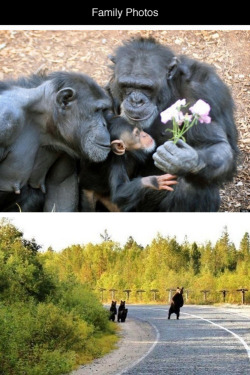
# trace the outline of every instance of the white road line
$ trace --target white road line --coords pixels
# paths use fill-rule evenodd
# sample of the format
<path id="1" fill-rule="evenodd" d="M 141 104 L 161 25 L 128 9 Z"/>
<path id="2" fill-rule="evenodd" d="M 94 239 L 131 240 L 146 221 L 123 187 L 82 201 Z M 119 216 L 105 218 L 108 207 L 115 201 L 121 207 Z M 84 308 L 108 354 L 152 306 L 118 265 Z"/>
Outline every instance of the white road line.
<path id="1" fill-rule="evenodd" d="M 156 332 L 156 338 L 154 342 L 150 348 L 145 354 L 132 364 L 124 369 L 120 372 L 115 375 L 120 375 L 126 373 L 126 372 L 134 367 L 148 356 L 157 344 L 159 342 L 160 334 L 156 326 L 153 324 L 149 322 L 148 322 L 154 329 Z"/>
<path id="2" fill-rule="evenodd" d="M 250 348 L 244 340 L 238 335 L 232 331 L 226 328 L 219 324 L 215 323 L 212 321 L 208 319 L 203 318 L 199 316 L 183 312 L 181 313 L 187 315 L 188 315 L 199 319 L 207 322 L 217 327 L 226 331 L 238 339 L 242 344 L 247 352 L 247 354 L 250 361 Z"/>
<path id="3" fill-rule="evenodd" d="M 239 340 L 244 347 L 247 353 L 249 359 L 250 361 L 250 348 L 247 344 L 242 338 L 232 331 L 212 321 L 193 314 L 182 312 L 181 314 L 189 315 L 190 316 L 207 322 L 217 327 L 226 331 L 232 335 Z M 156 339 L 153 344 L 150 348 L 145 354 L 132 364 L 124 369 L 120 372 L 115 375 L 118 375 L 125 374 L 126 372 L 134 367 L 148 356 L 155 347 L 159 341 L 160 337 L 160 335 L 159 331 L 155 325 L 150 322 L 147 322 L 155 329 L 156 333 Z M 156 308 L 148 308 L 146 309 L 161 311 L 168 312 L 168 309 Z"/>
<path id="4" fill-rule="evenodd" d="M 212 321 L 208 319 L 203 318 L 199 316 L 183 312 L 180 313 L 183 314 L 191 316 L 207 322 L 217 327 L 226 331 L 232 335 L 239 340 L 244 347 L 247 353 L 249 359 L 250 361 L 250 348 L 244 340 L 238 335 L 232 331 L 226 328 L 219 324 L 215 323 Z M 149 308 L 152 310 L 158 310 L 168 312 L 168 310 L 156 308 Z"/>

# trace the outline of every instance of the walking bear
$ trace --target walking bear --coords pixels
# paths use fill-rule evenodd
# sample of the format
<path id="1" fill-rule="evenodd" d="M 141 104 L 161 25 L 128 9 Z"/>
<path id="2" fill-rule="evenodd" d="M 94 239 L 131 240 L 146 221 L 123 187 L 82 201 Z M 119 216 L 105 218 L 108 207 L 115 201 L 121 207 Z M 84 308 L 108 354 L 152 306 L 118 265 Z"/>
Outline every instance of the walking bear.
<path id="1" fill-rule="evenodd" d="M 117 317 L 118 322 L 125 322 L 127 315 L 128 310 L 129 309 L 125 308 L 125 301 L 122 301 L 121 299 L 120 305 L 118 309 L 118 319 Z"/>
<path id="2" fill-rule="evenodd" d="M 178 286 L 176 292 L 172 298 L 171 303 L 168 314 L 168 319 L 170 319 L 172 313 L 175 313 L 177 318 L 178 320 L 179 318 L 180 312 L 180 308 L 182 307 L 184 303 L 183 297 L 183 293 L 184 287 L 180 288 Z"/>

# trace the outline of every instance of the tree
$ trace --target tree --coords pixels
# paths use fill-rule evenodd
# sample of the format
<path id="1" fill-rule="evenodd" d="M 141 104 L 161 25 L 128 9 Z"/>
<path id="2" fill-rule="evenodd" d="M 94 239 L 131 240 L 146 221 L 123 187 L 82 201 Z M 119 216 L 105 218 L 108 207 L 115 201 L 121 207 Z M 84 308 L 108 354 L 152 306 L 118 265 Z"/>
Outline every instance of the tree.
<path id="1" fill-rule="evenodd" d="M 111 237 L 108 233 L 107 229 L 105 229 L 103 234 L 100 234 L 100 236 L 104 242 L 112 241 Z"/>
<path id="2" fill-rule="evenodd" d="M 192 244 L 191 253 L 191 265 L 194 275 L 198 275 L 196 274 L 200 273 L 201 262 L 200 260 L 201 256 L 201 252 L 200 252 L 196 243 L 195 242 Z"/>
<path id="3" fill-rule="evenodd" d="M 41 247 L 41 246 L 37 244 L 34 238 L 33 238 L 30 240 L 24 239 L 23 237 L 22 241 L 23 245 L 26 249 L 30 250 L 33 255 L 35 255 L 39 252 L 38 251 Z"/>
<path id="4" fill-rule="evenodd" d="M 4 218 L 0 221 L 0 248 L 4 253 L 4 258 L 7 259 L 16 249 L 22 245 L 22 239 L 23 233 L 17 229 L 14 225 L 10 223 L 10 221 Z"/>
<path id="5" fill-rule="evenodd" d="M 231 261 L 233 261 L 229 259 L 233 256 L 230 253 L 230 248 L 232 244 L 231 244 L 227 227 L 225 226 L 222 234 L 219 240 L 216 242 L 213 253 L 213 257 L 214 267 L 213 272 L 216 277 L 220 272 L 224 272 L 229 266 Z"/>
<path id="6" fill-rule="evenodd" d="M 3 299 L 14 300 L 20 300 L 24 301 L 30 297 L 32 297 L 39 301 L 43 301 L 50 293 L 54 288 L 54 284 L 50 275 L 46 273 L 38 256 L 37 252 L 40 246 L 36 244 L 35 240 L 30 241 L 23 238 L 23 233 L 19 231 L 16 227 L 8 222 L 2 222 L 0 228 L 0 274 L 4 276 L 5 280 L 4 284 L 1 276 L 0 283 L 0 290 Z"/>
<path id="7" fill-rule="evenodd" d="M 250 238 L 249 233 L 246 232 L 243 237 L 240 243 L 239 252 L 239 259 L 244 261 L 248 261 L 249 260 L 250 252 Z"/>

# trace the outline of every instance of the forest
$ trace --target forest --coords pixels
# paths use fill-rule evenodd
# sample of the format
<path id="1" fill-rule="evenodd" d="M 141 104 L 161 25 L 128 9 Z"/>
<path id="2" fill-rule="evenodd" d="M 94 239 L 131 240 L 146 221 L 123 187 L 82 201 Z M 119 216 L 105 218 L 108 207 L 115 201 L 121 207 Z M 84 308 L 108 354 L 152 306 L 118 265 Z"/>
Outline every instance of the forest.
<path id="1" fill-rule="evenodd" d="M 186 237 L 183 243 L 178 243 L 175 237 L 165 237 L 158 233 L 156 237 L 145 248 L 138 243 L 130 236 L 124 246 L 114 242 L 106 230 L 101 236 L 101 242 L 97 244 L 88 243 L 84 245 L 78 244 L 68 247 L 59 252 L 54 252 L 52 248 L 40 255 L 47 270 L 58 275 L 61 280 L 71 276 L 76 277 L 78 281 L 92 289 L 103 302 L 110 302 L 113 296 L 116 300 L 124 299 L 132 303 L 149 303 L 153 302 L 168 303 L 169 297 L 169 289 L 174 289 L 178 286 L 184 286 L 186 303 L 217 303 L 224 302 L 222 290 L 226 290 L 225 302 L 232 303 L 241 303 L 242 298 L 241 293 L 237 289 L 249 289 L 250 271 L 250 235 L 246 232 L 243 236 L 238 249 L 232 242 L 226 226 L 214 245 L 210 242 L 203 244 L 189 243 Z M 245 302 L 250 304 L 250 291 L 245 293 Z M 205 302 L 203 290 L 207 290 Z"/>
<path id="2" fill-rule="evenodd" d="M 198 243 L 194 242 L 190 243 L 187 238 L 180 244 L 175 237 L 164 237 L 159 233 L 148 245 L 143 247 L 130 236 L 124 246 L 114 241 L 106 230 L 101 234 L 99 243 L 76 244 L 56 252 L 50 247 L 43 252 L 35 239 L 29 240 L 25 239 L 22 232 L 6 219 L 2 219 L 0 225 L 0 375 L 58 375 L 67 373 L 79 365 L 101 356 L 115 347 L 117 340 L 117 325 L 108 321 L 108 311 L 102 304 L 109 305 L 112 299 L 119 301 L 124 300 L 128 303 L 158 303 L 169 304 L 170 293 L 175 290 L 177 286 L 184 287 L 184 304 L 242 303 L 242 289 L 245 289 L 244 302 L 250 304 L 250 237 L 248 233 L 243 234 L 238 249 L 231 240 L 226 226 L 220 236 L 215 242 Z"/>

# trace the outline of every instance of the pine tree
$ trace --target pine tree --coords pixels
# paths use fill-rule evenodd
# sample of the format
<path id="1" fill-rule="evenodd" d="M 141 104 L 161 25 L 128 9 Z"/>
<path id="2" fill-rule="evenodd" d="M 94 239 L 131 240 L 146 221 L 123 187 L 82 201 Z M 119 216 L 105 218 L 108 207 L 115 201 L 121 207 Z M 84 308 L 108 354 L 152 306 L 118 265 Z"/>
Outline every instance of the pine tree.
<path id="1" fill-rule="evenodd" d="M 198 248 L 197 244 L 195 242 L 192 244 L 191 253 L 191 265 L 194 275 L 198 275 L 196 274 L 200 273 L 201 261 L 200 262 L 201 257 L 201 253 Z"/>
<path id="2" fill-rule="evenodd" d="M 239 252 L 239 259 L 244 261 L 248 261 L 249 260 L 250 252 L 250 236 L 248 232 L 246 232 L 243 237 L 240 243 Z"/>

